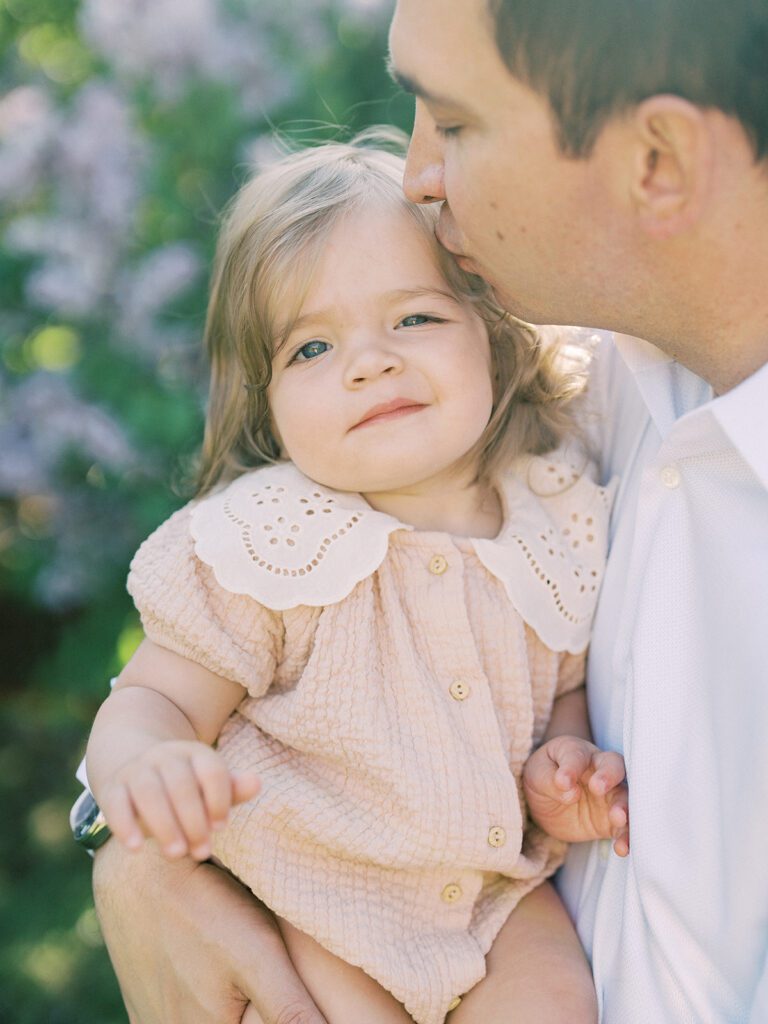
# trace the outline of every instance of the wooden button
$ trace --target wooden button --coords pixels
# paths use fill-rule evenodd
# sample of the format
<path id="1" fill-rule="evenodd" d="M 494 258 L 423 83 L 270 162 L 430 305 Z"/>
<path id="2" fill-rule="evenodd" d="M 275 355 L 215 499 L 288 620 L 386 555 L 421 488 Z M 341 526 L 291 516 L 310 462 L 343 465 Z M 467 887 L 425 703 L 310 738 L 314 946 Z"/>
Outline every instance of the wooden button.
<path id="1" fill-rule="evenodd" d="M 469 696 L 470 690 L 469 685 L 462 680 L 457 679 L 450 685 L 449 690 L 451 697 L 458 701 L 463 701 Z"/>
<path id="2" fill-rule="evenodd" d="M 462 897 L 463 893 L 461 887 L 455 883 L 449 883 L 443 888 L 441 895 L 442 900 L 447 903 L 455 903 Z"/>
<path id="3" fill-rule="evenodd" d="M 438 554 L 433 556 L 429 563 L 429 571 L 435 575 L 441 575 L 448 569 L 448 563 L 444 556 Z"/>
<path id="4" fill-rule="evenodd" d="M 494 826 L 489 830 L 488 837 L 488 843 L 493 847 L 500 847 L 504 845 L 506 841 L 506 833 L 504 828 L 500 826 Z"/>

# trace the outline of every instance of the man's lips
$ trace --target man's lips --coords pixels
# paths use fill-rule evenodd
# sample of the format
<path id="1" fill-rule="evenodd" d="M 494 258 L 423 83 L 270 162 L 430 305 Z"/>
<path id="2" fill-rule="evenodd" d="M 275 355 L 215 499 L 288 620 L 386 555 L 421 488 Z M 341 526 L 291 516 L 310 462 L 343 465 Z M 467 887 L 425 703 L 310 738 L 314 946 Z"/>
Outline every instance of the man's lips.
<path id="1" fill-rule="evenodd" d="M 474 262 L 453 244 L 450 241 L 440 229 L 439 224 L 436 232 L 436 236 L 439 243 L 453 258 L 460 268 L 468 273 L 475 274 L 479 273 Z"/>
<path id="2" fill-rule="evenodd" d="M 407 398 L 399 398 L 372 407 L 364 415 L 351 429 L 351 430 L 407 415 L 414 413 L 426 408 L 426 405 Z"/>
<path id="3" fill-rule="evenodd" d="M 445 231 L 441 229 L 441 225 L 439 222 L 435 232 L 438 243 L 454 257 L 462 257 L 463 253 L 453 244 L 452 244 Z"/>

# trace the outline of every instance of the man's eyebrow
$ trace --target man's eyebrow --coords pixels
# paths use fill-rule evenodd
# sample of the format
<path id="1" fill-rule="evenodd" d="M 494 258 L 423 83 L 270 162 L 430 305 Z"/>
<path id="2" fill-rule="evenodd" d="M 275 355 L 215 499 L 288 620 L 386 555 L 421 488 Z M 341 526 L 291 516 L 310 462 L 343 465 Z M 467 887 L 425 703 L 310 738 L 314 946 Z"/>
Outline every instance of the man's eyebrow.
<path id="1" fill-rule="evenodd" d="M 406 92 L 437 106 L 454 108 L 459 110 L 464 109 L 462 105 L 457 99 L 438 95 L 425 87 L 416 79 L 398 70 L 392 61 L 392 57 L 388 56 L 386 62 L 387 71 L 392 80 Z"/>

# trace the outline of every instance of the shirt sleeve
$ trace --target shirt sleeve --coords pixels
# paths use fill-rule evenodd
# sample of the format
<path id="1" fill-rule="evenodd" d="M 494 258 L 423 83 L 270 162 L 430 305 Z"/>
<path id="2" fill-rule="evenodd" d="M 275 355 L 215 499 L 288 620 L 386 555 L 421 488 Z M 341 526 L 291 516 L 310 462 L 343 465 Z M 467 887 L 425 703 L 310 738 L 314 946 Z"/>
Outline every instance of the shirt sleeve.
<path id="1" fill-rule="evenodd" d="M 585 682 L 586 650 L 576 654 L 565 652 L 559 656 L 558 675 L 555 695 L 556 699 L 582 686 Z"/>
<path id="2" fill-rule="evenodd" d="M 263 695 L 271 684 L 281 652 L 283 630 L 280 614 L 265 607 L 249 596 L 228 591 L 218 583 L 212 570 L 197 558 L 189 526 L 191 508 L 189 504 L 169 518 L 142 544 L 132 562 L 128 579 L 128 589 L 139 612 L 146 636 L 154 642 L 244 686 L 252 698 Z"/>

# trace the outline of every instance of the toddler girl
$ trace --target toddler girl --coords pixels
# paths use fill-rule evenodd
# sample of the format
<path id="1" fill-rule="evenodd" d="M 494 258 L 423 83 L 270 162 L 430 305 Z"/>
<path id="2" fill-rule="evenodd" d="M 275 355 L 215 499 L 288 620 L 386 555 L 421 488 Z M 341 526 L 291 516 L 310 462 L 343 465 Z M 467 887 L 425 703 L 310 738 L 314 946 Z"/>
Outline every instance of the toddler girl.
<path id="1" fill-rule="evenodd" d="M 408 204 L 401 194 L 402 160 L 382 150 L 335 144 L 291 155 L 244 186 L 229 210 L 217 253 L 207 325 L 212 381 L 199 496 L 153 533 L 134 558 L 129 583 L 147 636 L 97 716 L 86 757 L 89 781 L 115 835 L 133 849 L 151 834 L 168 856 L 216 857 L 273 910 L 296 967 L 330 1024 L 464 1021 L 594 1020 L 594 996 L 585 957 L 547 878 L 562 861 L 565 841 L 613 836 L 618 853 L 628 850 L 623 762 L 589 744 L 582 685 L 585 649 L 605 556 L 609 496 L 559 444 L 573 385 L 532 330 L 502 315 L 478 278 L 463 274 L 435 244 L 435 210 Z"/>

